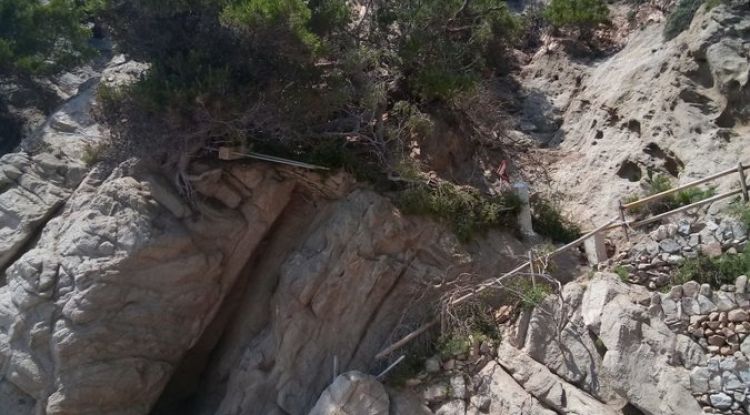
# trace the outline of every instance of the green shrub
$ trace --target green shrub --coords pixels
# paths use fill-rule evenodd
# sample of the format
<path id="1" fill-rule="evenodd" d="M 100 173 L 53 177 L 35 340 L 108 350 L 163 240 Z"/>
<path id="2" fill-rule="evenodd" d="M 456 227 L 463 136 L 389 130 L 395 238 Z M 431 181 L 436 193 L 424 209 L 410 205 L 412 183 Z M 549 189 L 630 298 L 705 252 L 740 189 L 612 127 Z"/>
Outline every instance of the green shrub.
<path id="1" fill-rule="evenodd" d="M 607 5 L 601 0 L 552 0 L 547 7 L 545 11 L 545 16 L 552 25 L 556 27 L 560 27 L 579 28 L 585 31 L 589 30 L 599 24 L 607 21 L 609 17 L 609 11 Z"/>
<path id="2" fill-rule="evenodd" d="M 675 277 L 674 284 L 680 284 L 692 280 L 696 281 L 702 284 L 707 283 L 717 289 L 723 284 L 733 284 L 739 275 L 750 275 L 750 250 L 745 250 L 745 252 L 736 254 L 724 254 L 716 258 L 710 258 L 701 254 L 695 258 L 688 259 L 679 266 Z"/>
<path id="3" fill-rule="evenodd" d="M 560 209 L 548 201 L 538 198 L 533 198 L 531 202 L 532 218 L 532 226 L 535 232 L 543 236 L 548 237 L 555 242 L 562 243 L 568 243 L 573 241 L 582 235 L 580 227 L 562 215 Z"/>
<path id="4" fill-rule="evenodd" d="M 521 202 L 515 194 L 507 193 L 500 196 L 486 196 L 472 187 L 458 186 L 448 182 L 444 182 L 435 187 L 420 184 L 411 186 L 399 194 L 398 205 L 404 213 L 409 214 L 433 216 L 451 225 L 457 236 L 463 241 L 467 241 L 476 234 L 493 227 L 515 228 L 516 224 L 516 216 Z"/>
<path id="5" fill-rule="evenodd" d="M 715 187 L 711 187 L 704 189 L 697 187 L 685 189 L 662 198 L 630 209 L 630 212 L 637 214 L 650 214 L 654 215 L 666 212 L 712 197 L 716 194 Z M 641 195 L 630 195 L 624 201 L 625 204 L 633 202 L 642 198 L 667 191 L 672 189 L 671 179 L 667 176 L 661 174 L 653 175 L 650 171 L 645 183 L 645 188 Z"/>
<path id="6" fill-rule="evenodd" d="M 427 110 L 446 109 L 460 93 L 473 90 L 477 81 L 499 71 L 521 25 L 501 0 L 376 1 L 358 23 L 348 0 L 108 0 L 102 16 L 119 48 L 131 58 L 152 65 L 143 80 L 119 94 L 106 97 L 120 99 L 119 105 L 101 105 L 107 111 L 102 118 L 110 123 L 118 145 L 145 156 L 160 157 L 166 169 L 188 149 L 194 151 L 207 144 L 241 141 L 262 146 L 288 147 L 289 152 L 325 159 L 323 163 L 342 164 L 341 155 L 318 147 L 334 143 L 357 159 L 356 164 L 344 159 L 344 164 L 375 166 L 381 173 L 392 171 L 406 144 L 432 128 Z"/>
<path id="7" fill-rule="evenodd" d="M 731 205 L 729 213 L 743 223 L 747 229 L 750 229 L 750 204 L 741 201 L 737 201 Z"/>
<path id="8" fill-rule="evenodd" d="M 617 265 L 613 270 L 619 277 L 623 282 L 629 282 L 629 277 L 630 273 L 629 272 L 625 267 L 621 265 Z"/>
<path id="9" fill-rule="evenodd" d="M 0 5 L 0 76 L 25 76 L 51 73 L 79 62 L 83 59 L 92 56 L 94 52 L 87 44 L 92 32 L 83 24 L 93 2 L 89 1 L 61 0 L 40 1 L 32 0 L 1 0 Z"/>
<path id="10" fill-rule="evenodd" d="M 668 16 L 663 33 L 665 40 L 671 40 L 689 27 L 695 14 L 705 0 L 680 0 L 672 13 Z"/>
<path id="11" fill-rule="evenodd" d="M 551 294 L 551 289 L 546 283 L 538 282 L 534 284 L 529 279 L 521 279 L 513 285 L 514 291 L 517 291 L 520 297 L 521 305 L 524 309 L 532 309 L 540 304 L 547 296 Z"/>
<path id="12" fill-rule="evenodd" d="M 104 152 L 106 151 L 106 146 L 103 144 L 96 144 L 94 145 L 90 144 L 86 144 L 82 155 L 81 160 L 87 167 L 90 167 L 102 160 Z"/>

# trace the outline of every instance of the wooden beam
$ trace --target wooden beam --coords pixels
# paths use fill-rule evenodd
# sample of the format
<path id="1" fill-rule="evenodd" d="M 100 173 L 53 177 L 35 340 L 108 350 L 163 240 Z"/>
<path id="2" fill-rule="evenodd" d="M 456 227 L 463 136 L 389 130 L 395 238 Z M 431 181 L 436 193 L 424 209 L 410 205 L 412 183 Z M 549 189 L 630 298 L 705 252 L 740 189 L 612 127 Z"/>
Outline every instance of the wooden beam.
<path id="1" fill-rule="evenodd" d="M 741 161 L 738 165 L 737 171 L 738 171 L 740 179 L 740 183 L 743 197 L 743 201 L 747 203 L 750 199 L 749 194 L 748 196 L 748 191 L 745 173 L 744 172 L 744 168 L 742 163 Z"/>
<path id="2" fill-rule="evenodd" d="M 677 213 L 681 212 L 707 204 L 729 197 L 736 195 L 741 193 L 741 188 L 733 191 L 728 192 L 706 199 L 702 200 L 698 202 L 678 208 L 671 211 L 660 214 L 647 219 L 639 221 L 631 222 L 631 227 L 637 227 L 645 225 L 659 220 Z"/>
<path id="3" fill-rule="evenodd" d="M 734 173 L 738 171 L 736 167 L 729 170 L 723 171 L 707 177 L 686 184 L 654 195 L 623 205 L 623 209 L 630 209 L 644 204 L 653 201 L 657 200 L 669 195 L 694 186 Z M 750 168 L 750 165 L 743 168 L 743 171 Z"/>
<path id="4" fill-rule="evenodd" d="M 403 338 L 390 346 L 384 349 L 379 353 L 375 357 L 376 360 L 381 360 L 385 358 L 393 352 L 398 349 L 402 347 L 417 337 L 436 325 L 440 322 L 440 318 L 435 318 L 417 329 L 413 331 Z"/>

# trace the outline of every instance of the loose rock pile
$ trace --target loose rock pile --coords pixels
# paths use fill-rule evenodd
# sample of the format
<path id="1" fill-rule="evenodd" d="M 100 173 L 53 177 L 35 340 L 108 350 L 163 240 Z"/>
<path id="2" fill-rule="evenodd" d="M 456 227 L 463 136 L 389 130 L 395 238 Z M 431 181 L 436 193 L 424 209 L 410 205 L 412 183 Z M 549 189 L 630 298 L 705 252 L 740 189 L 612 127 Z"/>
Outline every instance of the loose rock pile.
<path id="1" fill-rule="evenodd" d="M 703 408 L 704 413 L 711 413 L 740 415 L 747 414 L 747 409 L 750 404 L 748 389 L 750 382 L 750 363 L 745 355 L 740 352 L 734 355 L 725 357 L 716 356 L 709 358 L 707 366 L 696 366 L 690 373 L 691 388 L 699 403 Z"/>
<path id="2" fill-rule="evenodd" d="M 490 401 L 488 397 L 475 394 L 481 386 L 481 379 L 469 375 L 493 360 L 496 355 L 496 345 L 488 340 L 473 341 L 467 353 L 458 353 L 448 356 L 435 355 L 425 360 L 424 369 L 417 377 L 407 380 L 407 386 L 419 386 L 422 393 L 422 403 L 429 408 L 436 414 L 447 414 L 462 413 L 473 414 L 484 413 L 489 409 Z"/>
<path id="3" fill-rule="evenodd" d="M 669 293 L 652 293 L 649 311 L 652 315 L 663 315 L 665 323 L 677 333 L 689 335 L 707 351 L 713 354 L 732 355 L 738 351 L 750 352 L 750 341 L 747 336 L 750 332 L 750 296 L 747 292 L 747 276 L 737 277 L 735 285 L 724 285 L 721 290 L 715 291 L 707 284 L 701 285 L 694 281 L 672 287 Z"/>
<path id="4" fill-rule="evenodd" d="M 701 254 L 714 258 L 723 254 L 735 254 L 743 251 L 747 243 L 748 232 L 746 227 L 740 222 L 730 219 L 719 220 L 719 218 L 699 223 L 691 223 L 686 220 L 659 226 L 656 230 L 648 234 L 647 238 L 637 243 L 627 252 L 620 255 L 615 261 L 630 274 L 628 278 L 629 282 L 647 286 L 651 289 L 657 289 L 668 285 L 670 281 L 670 274 L 676 266 L 680 265 L 688 258 L 694 258 Z"/>

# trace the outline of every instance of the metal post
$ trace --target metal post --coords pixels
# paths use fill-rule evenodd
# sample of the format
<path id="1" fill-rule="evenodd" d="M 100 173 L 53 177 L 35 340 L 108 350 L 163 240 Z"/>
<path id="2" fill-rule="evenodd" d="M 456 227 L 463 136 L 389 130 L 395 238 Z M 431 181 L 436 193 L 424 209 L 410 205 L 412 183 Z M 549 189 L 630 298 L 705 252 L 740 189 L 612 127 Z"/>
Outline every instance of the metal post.
<path id="1" fill-rule="evenodd" d="M 627 222 L 626 223 L 625 210 L 621 200 L 619 203 L 620 218 L 622 222 L 623 231 L 624 231 L 626 238 L 628 242 L 630 241 Z"/>
<path id="2" fill-rule="evenodd" d="M 748 195 L 748 192 L 746 179 L 742 162 L 738 162 L 738 170 L 742 192 L 743 201 L 747 203 L 750 199 Z"/>

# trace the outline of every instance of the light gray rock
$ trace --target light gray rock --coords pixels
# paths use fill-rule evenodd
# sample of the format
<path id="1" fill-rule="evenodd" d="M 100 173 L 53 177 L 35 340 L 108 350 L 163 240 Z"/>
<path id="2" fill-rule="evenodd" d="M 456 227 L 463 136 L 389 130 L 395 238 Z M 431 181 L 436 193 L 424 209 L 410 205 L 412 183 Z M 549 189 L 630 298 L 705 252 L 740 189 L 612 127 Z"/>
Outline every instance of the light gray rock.
<path id="1" fill-rule="evenodd" d="M 351 414 L 374 415 L 388 415 L 390 402 L 385 388 L 374 377 L 358 372 L 348 372 L 337 377 L 334 382 L 321 395 L 309 415 L 338 415 Z"/>
<path id="2" fill-rule="evenodd" d="M 675 254 L 681 252 L 681 247 L 679 243 L 672 239 L 665 239 L 660 241 L 659 245 L 661 250 L 669 254 Z"/>
<path id="3" fill-rule="evenodd" d="M 471 397 L 470 402 L 471 406 L 477 408 L 478 411 L 482 413 L 488 413 L 490 409 L 491 400 L 488 396 L 484 395 L 476 395 Z"/>
<path id="4" fill-rule="evenodd" d="M 683 293 L 684 297 L 692 297 L 690 298 L 697 296 L 700 290 L 700 284 L 694 281 L 688 281 L 682 285 Z"/>
<path id="5" fill-rule="evenodd" d="M 719 409 L 727 409 L 731 407 L 733 402 L 732 397 L 726 394 L 722 393 L 718 393 L 710 395 L 710 401 L 712 406 Z"/>
<path id="6" fill-rule="evenodd" d="M 748 311 L 741 309 L 732 309 L 734 310 L 730 310 L 727 314 L 728 316 L 728 320 L 731 322 L 741 322 L 748 321 L 749 318 L 750 320 L 750 313 L 748 313 Z"/>
<path id="7" fill-rule="evenodd" d="M 479 385 L 478 390 L 479 394 L 489 397 L 490 401 L 490 405 L 488 413 L 493 414 L 543 415 L 555 415 L 555 412 L 546 408 L 534 397 L 521 387 L 513 377 L 503 370 L 501 366 L 496 362 L 492 361 L 485 366 L 478 374 L 476 383 Z"/>
<path id="8" fill-rule="evenodd" d="M 707 367 L 696 366 L 692 369 L 690 373 L 690 383 L 691 389 L 693 393 L 702 394 L 708 393 L 710 391 L 709 386 L 709 379 L 711 375 Z"/>
<path id="9" fill-rule="evenodd" d="M 575 414 L 591 414 L 614 415 L 618 413 L 615 409 L 602 403 L 596 399 L 572 385 L 548 370 L 545 366 L 535 361 L 524 353 L 506 344 L 502 344 L 498 351 L 498 361 L 500 365 L 512 374 L 513 378 L 528 392 L 549 407 L 560 413 Z"/>
<path id="10" fill-rule="evenodd" d="M 741 352 L 745 354 L 746 356 L 750 356 L 750 336 L 749 336 L 745 338 L 740 347 Z"/>
<path id="11" fill-rule="evenodd" d="M 461 375 L 455 375 L 450 378 L 450 397 L 453 398 L 463 400 L 467 398 L 467 387 L 465 378 Z"/>
<path id="12" fill-rule="evenodd" d="M 722 291 L 718 291 L 714 293 L 713 299 L 719 311 L 724 312 L 734 309 L 738 306 L 736 302 L 734 293 L 726 292 Z"/>
<path id="13" fill-rule="evenodd" d="M 748 292 L 747 291 L 747 283 L 748 279 L 746 275 L 742 275 L 738 277 L 737 278 L 735 282 L 736 292 L 740 294 Z"/>
<path id="14" fill-rule="evenodd" d="M 705 243 L 699 246 L 700 252 L 705 255 L 711 258 L 715 258 L 721 256 L 723 252 L 722 251 L 722 247 L 720 242 L 708 242 L 710 243 Z"/>
<path id="15" fill-rule="evenodd" d="M 458 399 L 454 399 L 442 405 L 435 411 L 435 415 L 466 415 L 466 403 L 462 400 Z"/>

